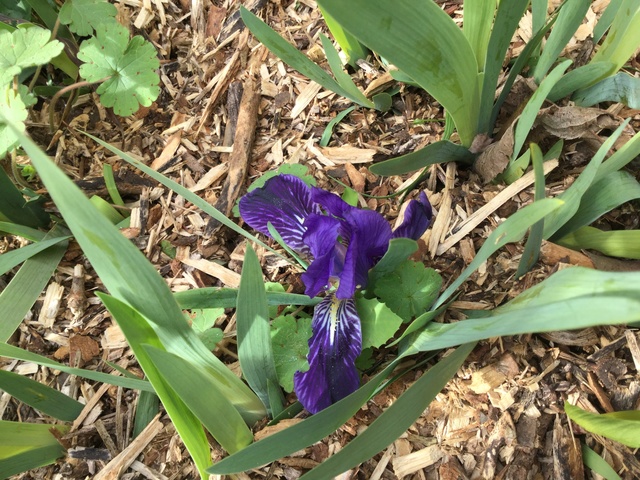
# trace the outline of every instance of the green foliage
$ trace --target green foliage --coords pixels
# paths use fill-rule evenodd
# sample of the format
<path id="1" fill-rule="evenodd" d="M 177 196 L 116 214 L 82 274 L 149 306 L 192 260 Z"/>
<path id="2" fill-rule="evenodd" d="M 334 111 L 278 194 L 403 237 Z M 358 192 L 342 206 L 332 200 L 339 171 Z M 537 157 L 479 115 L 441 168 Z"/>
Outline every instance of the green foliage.
<path id="1" fill-rule="evenodd" d="M 28 115 L 27 109 L 21 95 L 15 93 L 12 87 L 7 84 L 5 88 L 0 87 L 0 112 L 5 118 L 9 119 L 17 125 L 21 132 L 25 132 L 25 121 Z M 12 149 L 18 144 L 18 137 L 10 131 L 4 122 L 0 122 L 0 158 L 2 158 Z"/>
<path id="2" fill-rule="evenodd" d="M 311 317 L 303 317 L 297 318 L 291 315 L 282 315 L 274 318 L 271 327 L 271 338 L 275 365 L 279 381 L 286 392 L 293 392 L 293 376 L 296 371 L 308 371 L 309 365 L 306 358 L 309 350 L 308 343 L 312 333 L 311 328 Z"/>
<path id="3" fill-rule="evenodd" d="M 40 27 L 33 26 L 26 28 L 19 28 L 12 32 L 0 31 L 0 74 L 0 86 L 3 87 L 7 84 L 24 69 L 28 67 L 47 64 L 56 56 L 62 52 L 63 44 L 56 40 L 51 40 L 51 32 Z"/>
<path id="4" fill-rule="evenodd" d="M 118 23 L 99 24 L 96 29 L 96 36 L 84 41 L 78 53 L 78 58 L 85 62 L 80 69 L 80 75 L 89 82 L 102 82 L 97 91 L 103 104 L 107 107 L 113 107 L 116 114 L 126 117 L 137 111 L 140 105 L 149 107 L 159 94 L 159 79 L 155 70 L 160 66 L 154 46 L 138 35 L 130 40 L 128 30 Z"/>
<path id="5" fill-rule="evenodd" d="M 368 299 L 360 297 L 356 299 L 356 307 L 361 321 L 362 341 L 362 347 L 363 351 L 372 347 L 378 348 L 384 344 L 393 337 L 402 324 L 403 319 L 397 315 L 386 305 L 376 299 Z"/>
<path id="6" fill-rule="evenodd" d="M 599 414 L 591 413 L 569 403 L 565 403 L 564 408 L 568 417 L 583 428 L 591 433 L 611 439 L 633 448 L 640 448 L 640 411 L 637 410 L 613 412 L 604 414 Z"/>
<path id="7" fill-rule="evenodd" d="M 217 344 L 223 339 L 223 333 L 221 329 L 217 328 L 213 328 L 217 319 L 224 314 L 224 308 L 213 308 L 211 309 L 198 309 L 192 311 L 192 318 L 190 315 L 191 325 L 192 327 L 200 339 L 209 350 L 213 350 Z"/>
<path id="8" fill-rule="evenodd" d="M 53 463 L 67 452 L 50 431 L 52 428 L 57 430 L 56 435 L 65 435 L 70 428 L 63 426 L 53 426 L 46 424 L 27 423 L 21 422 L 0 421 L 0 478 L 7 478 L 19 473 Z"/>
<path id="9" fill-rule="evenodd" d="M 89 36 L 101 25 L 107 23 L 114 24 L 117 11 L 116 7 L 105 0 L 66 0 L 59 12 L 59 19 L 62 24 L 67 25 L 72 32 L 80 36 Z"/>
<path id="10" fill-rule="evenodd" d="M 422 314 L 432 305 L 439 293 L 442 283 L 442 278 L 434 269 L 425 267 L 422 263 L 407 260 L 397 265 L 395 270 L 377 281 L 374 292 L 390 309 L 405 321 L 409 321 L 416 316 Z"/>

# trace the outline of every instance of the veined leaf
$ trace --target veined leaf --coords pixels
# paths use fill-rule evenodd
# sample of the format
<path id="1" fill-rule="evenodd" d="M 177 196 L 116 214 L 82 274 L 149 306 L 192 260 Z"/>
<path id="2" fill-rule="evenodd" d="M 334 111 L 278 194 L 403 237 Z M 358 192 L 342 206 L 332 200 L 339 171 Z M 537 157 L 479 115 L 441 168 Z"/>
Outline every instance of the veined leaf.
<path id="1" fill-rule="evenodd" d="M 593 227 L 584 226 L 559 239 L 558 244 L 577 250 L 588 249 L 596 250 L 608 256 L 636 259 L 640 259 L 640 230 L 625 230 L 603 231 Z"/>
<path id="2" fill-rule="evenodd" d="M 587 107 L 606 101 L 619 102 L 633 109 L 640 109 L 640 79 L 623 72 L 621 72 L 611 77 L 608 77 L 593 85 L 587 88 L 576 91 L 572 98 L 577 105 Z"/>
<path id="3" fill-rule="evenodd" d="M 284 399 L 281 393 L 280 405 L 270 406 L 268 382 L 278 385 L 279 383 L 273 356 L 267 299 L 260 263 L 251 245 L 247 244 L 238 294 L 236 310 L 236 317 L 238 344 L 238 356 L 244 377 L 270 413 L 274 408 L 281 412 Z"/>
<path id="4" fill-rule="evenodd" d="M 236 289 L 207 287 L 203 288 L 174 293 L 174 297 L 182 309 L 234 308 L 236 305 L 238 292 Z M 304 305 L 313 306 L 317 304 L 321 299 L 317 297 L 311 298 L 303 294 L 295 294 L 275 292 L 267 292 L 267 301 L 270 306 L 279 305 Z"/>
<path id="5" fill-rule="evenodd" d="M 537 84 L 540 84 L 544 77 L 558 58 L 561 52 L 566 46 L 583 20 L 591 3 L 591 0 L 566 0 L 562 5 L 555 24 L 545 44 L 544 48 L 533 73 L 534 78 Z"/>
<path id="6" fill-rule="evenodd" d="M 588 431 L 594 434 L 603 436 L 616 441 L 633 448 L 640 448 L 640 411 L 635 410 L 614 412 L 603 414 L 597 414 L 591 413 L 565 402 L 564 409 L 570 419 Z"/>
<path id="7" fill-rule="evenodd" d="M 472 1 L 466 0 L 463 5 L 463 32 L 474 52 L 478 67 L 478 72 L 485 72 L 485 61 L 488 50 L 489 40 L 492 30 L 492 26 L 498 27 L 498 23 L 494 26 L 494 17 L 497 5 L 497 0 L 492 0 Z"/>
<path id="8" fill-rule="evenodd" d="M 474 52 L 461 30 L 445 12 L 434 1 L 388 0 L 373 2 L 365 0 L 353 0 L 346 2 L 339 0 L 321 0 L 317 3 L 341 25 L 365 45 L 386 59 L 414 80 L 444 106 L 453 118 L 464 146 L 470 146 L 475 135 L 479 110 L 479 98 L 480 78 Z"/>
<path id="9" fill-rule="evenodd" d="M 348 63 L 355 68 L 357 67 L 357 61 L 366 59 L 369 52 L 366 47 L 362 44 L 321 8 L 320 9 L 326 24 L 336 41 L 347 57 L 347 63 Z"/>
<path id="10" fill-rule="evenodd" d="M 76 419 L 84 407 L 84 405 L 57 390 L 42 384 L 27 377 L 8 371 L 0 370 L 0 389 L 8 393 L 17 399 L 36 409 L 45 414 L 61 420 L 70 422 Z"/>
<path id="11" fill-rule="evenodd" d="M 606 480 L 622 480 L 620 476 L 615 471 L 604 459 L 584 443 L 582 443 L 582 455 L 585 466 L 602 477 Z"/>
<path id="12" fill-rule="evenodd" d="M 559 271 L 539 284 L 527 290 L 506 304 L 492 311 L 488 317 L 467 320 L 449 324 L 431 323 L 412 338 L 406 354 L 435 350 L 494 337 L 516 335 L 528 333 L 578 329 L 607 324 L 622 324 L 640 321 L 640 272 L 607 272 L 577 267 L 573 267 Z"/>

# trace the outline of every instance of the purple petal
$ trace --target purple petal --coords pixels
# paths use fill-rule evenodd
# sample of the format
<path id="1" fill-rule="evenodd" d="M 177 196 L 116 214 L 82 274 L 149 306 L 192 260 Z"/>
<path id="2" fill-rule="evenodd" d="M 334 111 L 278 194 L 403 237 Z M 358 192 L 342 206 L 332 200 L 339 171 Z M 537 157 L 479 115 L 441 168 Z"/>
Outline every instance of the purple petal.
<path id="1" fill-rule="evenodd" d="M 424 191 L 420 193 L 418 200 L 411 200 L 406 208 L 403 222 L 393 233 L 393 238 L 398 238 L 403 237 L 410 238 L 414 240 L 418 240 L 430 225 L 433 215 L 432 207 Z"/>
<path id="2" fill-rule="evenodd" d="M 341 225 L 338 219 L 324 215 L 311 214 L 307 219 L 305 223 L 306 232 L 303 237 L 303 241 L 309 248 L 311 253 L 314 257 L 306 272 L 302 275 L 302 279 L 306 287 L 305 293 L 311 297 L 316 296 L 319 292 L 328 288 L 329 280 L 332 273 L 336 248 L 341 246 L 338 242 L 338 233 Z"/>
<path id="3" fill-rule="evenodd" d="M 336 194 L 314 187 L 312 190 L 312 200 L 326 210 L 326 212 L 333 216 L 343 219 L 349 211 L 357 209 L 356 208 L 346 203 Z"/>
<path id="4" fill-rule="evenodd" d="M 311 189 L 297 176 L 282 174 L 267 180 L 264 186 L 251 191 L 240 200 L 239 205 L 240 214 L 246 223 L 256 230 L 270 237 L 267 224 L 270 222 L 290 248 L 299 253 L 308 254 L 310 249 L 302 242 L 306 229 L 303 224 L 309 215 L 320 212 L 319 207 L 311 200 Z"/>
<path id="5" fill-rule="evenodd" d="M 294 376 L 294 388 L 300 402 L 310 413 L 316 413 L 354 392 L 359 386 L 359 377 L 354 361 L 360 353 L 362 345 L 360 323 L 353 299 L 341 300 L 328 296 L 315 307 L 312 328 L 312 336 L 309 343 L 310 350 L 308 357 L 310 368 L 305 372 L 296 372 Z"/>
<path id="6" fill-rule="evenodd" d="M 348 245 L 343 269 L 339 276 L 340 283 L 335 295 L 341 299 L 352 298 L 356 289 L 364 288 L 368 279 L 368 271 L 376 264 L 386 251 L 391 237 L 391 228 L 384 218 L 376 211 L 354 209 L 347 213 L 341 232 Z"/>

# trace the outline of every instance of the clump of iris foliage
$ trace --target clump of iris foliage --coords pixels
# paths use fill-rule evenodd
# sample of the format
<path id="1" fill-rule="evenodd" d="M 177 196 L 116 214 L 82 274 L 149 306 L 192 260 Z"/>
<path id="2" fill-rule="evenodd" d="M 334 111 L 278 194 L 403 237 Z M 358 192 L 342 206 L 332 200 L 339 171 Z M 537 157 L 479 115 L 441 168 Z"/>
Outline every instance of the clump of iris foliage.
<path id="1" fill-rule="evenodd" d="M 458 289 L 483 262 L 508 243 L 520 241 L 529 232 L 519 274 L 534 264 L 543 238 L 580 249 L 588 236 L 591 247 L 610 255 L 639 259 L 637 231 L 594 232 L 590 224 L 608 211 L 640 195 L 640 184 L 622 169 L 640 153 L 640 134 L 606 158 L 628 121 L 607 139 L 574 183 L 557 198 L 545 198 L 543 162 L 560 152 L 543 153 L 535 144 L 525 147 L 526 134 L 545 98 L 592 98 L 602 91 L 615 92 L 605 99 L 621 100 L 636 83 L 616 74 L 640 42 L 634 26 L 640 7 L 628 0 L 613 1 L 596 27 L 600 49 L 587 65 L 567 72 L 568 62 L 555 63 L 560 52 L 582 20 L 589 2 L 568 0 L 548 19 L 545 2 L 531 1 L 535 35 L 511 68 L 504 92 L 494 103 L 497 80 L 510 39 L 529 2 L 465 2 L 463 31 L 430 0 L 381 2 L 319 0 L 334 35 L 354 65 L 370 48 L 395 67 L 396 78 L 422 86 L 442 103 L 456 127 L 460 144 L 445 139 L 417 153 L 373 167 L 380 175 L 410 171 L 431 163 L 454 160 L 472 162 L 477 153 L 471 147 L 478 134 L 491 136 L 499 108 L 517 73 L 529 72 L 540 85 L 517 123 L 512 161 L 524 173 L 524 155 L 535 169 L 535 201 L 506 219 L 488 237 L 470 265 L 442 291 L 439 273 L 409 258 L 418 249 L 415 241 L 431 223 L 432 211 L 424 192 L 416 193 L 405 209 L 404 221 L 395 231 L 379 213 L 354 207 L 331 192 L 315 188 L 305 171 L 270 175 L 241 199 L 239 210 L 248 225 L 278 241 L 299 266 L 307 295 L 286 294 L 281 286 L 265 285 L 257 256 L 248 242 L 239 289 L 199 289 L 174 294 L 139 250 L 117 230 L 128 221 L 103 212 L 78 189 L 24 132 L 25 114 L 0 104 L 0 133 L 28 156 L 62 218 L 53 218 L 38 205 L 29 204 L 7 176 L 0 192 L 0 230 L 32 240 L 30 245 L 0 256 L 0 273 L 24 263 L 0 296 L 0 311 L 6 312 L 0 328 L 0 355 L 91 379 L 140 391 L 135 430 L 137 435 L 157 412 L 160 400 L 202 476 L 250 470 L 304 448 L 334 432 L 378 392 L 413 368 L 428 368 L 423 364 L 400 368 L 405 359 L 422 352 L 448 351 L 361 434 L 303 478 L 330 478 L 377 454 L 407 429 L 454 374 L 478 340 L 499 336 L 640 322 L 640 274 L 570 268 L 558 272 L 500 307 L 449 325 L 432 321 L 448 308 Z M 6 343 L 42 291 L 73 236 L 109 292 L 97 294 L 123 332 L 145 374 L 145 379 L 105 373 L 66 366 Z M 66 452 L 47 425 L 24 425 L 17 422 L 0 422 L 0 474 L 6 476 L 52 462 Z M 340 65 L 338 53 L 327 38 L 322 39 L 335 80 L 243 10 L 243 17 L 254 33 L 295 68 L 365 108 L 388 108 L 389 98 L 366 99 Z M 0 387 L 46 416 L 62 421 L 54 426 L 62 434 L 84 407 L 76 400 L 31 379 L 0 370 Z M 243 378 L 239 378 L 210 351 L 220 334 L 211 328 L 223 308 L 236 308 L 238 352 Z M 255 244 L 272 249 L 185 188 L 101 140 L 90 137 Z M 250 427 L 267 416 L 274 422 L 298 413 L 304 407 L 316 414 L 255 444 Z M 570 409 L 572 417 L 599 432 L 625 441 L 609 422 L 626 422 L 631 417 L 589 419 Z M 394 359 L 372 371 L 376 375 L 362 385 L 360 372 L 371 367 L 371 351 L 383 345 L 398 352 Z M 207 432 L 231 455 L 213 466 Z M 15 80 L 27 65 L 10 72 L 7 104 L 23 96 Z M 283 392 L 295 390 L 302 404 L 285 405 Z M 100 5 L 99 0 L 67 0 L 65 6 Z M 124 53 L 144 48 L 133 40 Z M 117 34 L 115 44 L 125 45 L 124 37 Z"/>

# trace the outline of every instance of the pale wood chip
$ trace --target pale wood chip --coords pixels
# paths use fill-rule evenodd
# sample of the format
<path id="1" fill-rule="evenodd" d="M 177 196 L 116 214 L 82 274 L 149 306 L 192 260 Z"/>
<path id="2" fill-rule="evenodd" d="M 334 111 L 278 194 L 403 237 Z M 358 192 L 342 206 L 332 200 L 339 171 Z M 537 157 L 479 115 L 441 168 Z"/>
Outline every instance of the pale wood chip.
<path id="1" fill-rule="evenodd" d="M 311 81 L 301 90 L 297 98 L 291 111 L 291 119 L 294 119 L 298 117 L 314 99 L 322 88 L 321 85 Z"/>
<path id="2" fill-rule="evenodd" d="M 128 447 L 107 464 L 94 478 L 94 480 L 116 480 L 131 464 L 151 441 L 161 432 L 164 426 L 159 420 L 159 413 L 136 438 L 130 443 Z"/>
<path id="3" fill-rule="evenodd" d="M 540 250 L 540 260 L 547 265 L 554 266 L 560 263 L 564 263 L 589 268 L 595 268 L 593 261 L 589 257 L 582 253 L 547 241 L 543 241 Z"/>
<path id="4" fill-rule="evenodd" d="M 159 170 L 173 158 L 175 154 L 177 149 L 180 145 L 182 136 L 182 130 L 178 130 L 168 139 L 167 139 L 165 147 L 162 151 L 160 155 L 151 163 L 150 168 L 157 171 Z"/>
<path id="5" fill-rule="evenodd" d="M 192 267 L 220 280 L 223 284 L 236 289 L 240 283 L 240 275 L 217 263 L 204 259 L 189 258 L 189 247 L 178 247 L 176 255 L 176 259 L 184 264 Z"/>
<path id="6" fill-rule="evenodd" d="M 404 477 L 434 464 L 444 456 L 444 453 L 438 444 L 436 444 L 406 455 L 394 457 L 392 462 L 394 471 L 398 479 L 402 479 Z"/>
<path id="7" fill-rule="evenodd" d="M 345 145 L 344 146 L 334 147 L 320 147 L 319 149 L 324 157 L 337 164 L 345 164 L 349 163 L 353 164 L 368 163 L 372 162 L 374 156 L 377 152 L 373 149 L 366 149 Z"/>
<path id="8" fill-rule="evenodd" d="M 38 317 L 38 323 L 42 324 L 46 328 L 51 328 L 54 323 L 60 307 L 60 303 L 64 292 L 64 287 L 56 282 L 53 282 L 47 287 L 42 308 Z"/>
<path id="9" fill-rule="evenodd" d="M 437 247 L 436 254 L 440 255 L 444 253 L 456 244 L 497 209 L 527 187 L 535 182 L 534 171 L 530 171 L 508 186 L 481 208 L 477 210 L 464 222 L 458 226 L 454 234 L 449 237 Z M 545 175 L 557 167 L 559 163 L 558 160 L 551 160 L 544 163 L 544 171 Z"/>
<path id="10" fill-rule="evenodd" d="M 206 174 L 201 177 L 195 185 L 189 188 L 190 191 L 194 193 L 205 189 L 209 187 L 225 174 L 228 171 L 229 167 L 228 163 L 223 163 L 215 166 L 209 170 Z"/>
<path id="11" fill-rule="evenodd" d="M 625 330 L 625 335 L 630 352 L 635 366 L 636 372 L 640 372 L 640 349 L 637 338 L 636 333 L 631 330 Z"/>

